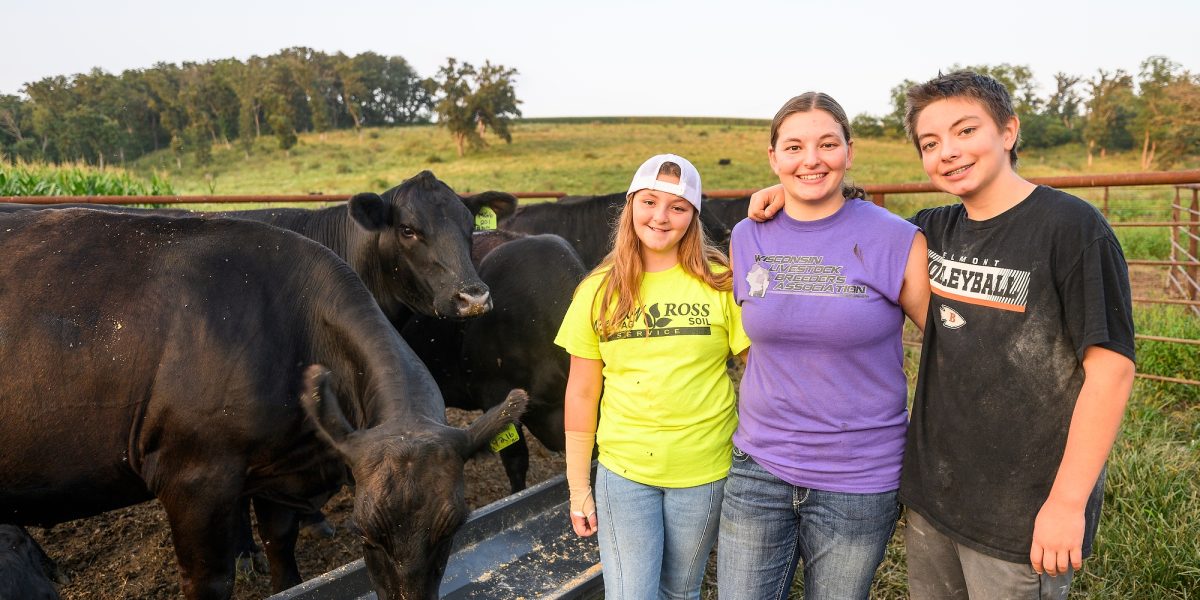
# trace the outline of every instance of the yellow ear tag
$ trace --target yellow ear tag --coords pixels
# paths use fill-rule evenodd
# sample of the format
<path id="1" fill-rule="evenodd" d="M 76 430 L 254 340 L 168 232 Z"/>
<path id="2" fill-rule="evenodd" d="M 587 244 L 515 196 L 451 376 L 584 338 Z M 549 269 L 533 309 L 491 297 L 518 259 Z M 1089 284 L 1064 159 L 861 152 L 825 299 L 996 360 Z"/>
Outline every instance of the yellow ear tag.
<path id="1" fill-rule="evenodd" d="M 516 442 L 519 438 L 518 432 L 514 424 L 510 423 L 501 432 L 490 441 L 489 445 L 490 449 L 493 453 L 497 453 L 501 450 Z"/>
<path id="2" fill-rule="evenodd" d="M 475 218 L 474 223 L 474 231 L 480 231 L 496 230 L 497 226 L 497 215 L 491 208 L 485 206 L 480 209 Z"/>

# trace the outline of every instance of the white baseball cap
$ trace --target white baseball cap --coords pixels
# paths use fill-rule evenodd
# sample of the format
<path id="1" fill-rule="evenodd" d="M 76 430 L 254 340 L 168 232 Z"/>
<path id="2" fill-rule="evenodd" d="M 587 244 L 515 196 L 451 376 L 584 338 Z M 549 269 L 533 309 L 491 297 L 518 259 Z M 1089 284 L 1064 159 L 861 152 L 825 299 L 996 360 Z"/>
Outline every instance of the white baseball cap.
<path id="1" fill-rule="evenodd" d="M 679 196 L 690 202 L 695 208 L 698 213 L 701 209 L 701 179 L 697 170 L 686 158 L 673 154 L 661 154 L 652 157 L 644 162 L 638 169 L 630 185 L 627 195 L 627 199 L 639 190 L 646 189 L 661 191 Z M 672 162 L 679 166 L 681 173 L 678 184 L 657 179 L 662 163 Z"/>

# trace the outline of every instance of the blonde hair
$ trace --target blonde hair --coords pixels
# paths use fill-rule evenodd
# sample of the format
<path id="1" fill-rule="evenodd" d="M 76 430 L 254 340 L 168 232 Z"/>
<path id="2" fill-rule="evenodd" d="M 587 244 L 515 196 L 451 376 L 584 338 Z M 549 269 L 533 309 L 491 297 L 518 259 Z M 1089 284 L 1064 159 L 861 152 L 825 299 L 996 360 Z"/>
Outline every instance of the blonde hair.
<path id="1" fill-rule="evenodd" d="M 644 274 L 641 252 L 641 242 L 634 229 L 630 194 L 619 216 L 613 239 L 613 249 L 589 275 L 601 276 L 602 280 L 593 300 L 593 308 L 597 298 L 600 302 L 597 323 L 597 332 L 602 340 L 615 333 L 621 322 L 630 316 L 640 301 L 640 287 Z M 718 291 L 732 290 L 732 275 L 727 257 L 708 240 L 700 224 L 699 211 L 693 209 L 691 222 L 676 248 L 681 266 L 685 272 Z M 722 271 L 714 273 L 713 264 L 723 267 Z"/>

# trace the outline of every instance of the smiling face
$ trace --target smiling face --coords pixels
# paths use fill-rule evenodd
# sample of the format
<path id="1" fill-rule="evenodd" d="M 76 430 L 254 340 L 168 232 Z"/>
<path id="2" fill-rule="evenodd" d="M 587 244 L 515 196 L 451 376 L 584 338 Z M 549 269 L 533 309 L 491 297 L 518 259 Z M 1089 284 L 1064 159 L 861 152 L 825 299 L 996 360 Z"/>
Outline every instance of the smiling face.
<path id="1" fill-rule="evenodd" d="M 842 186 L 846 171 L 850 167 L 853 155 L 852 144 L 847 141 L 843 128 L 831 114 L 823 110 L 815 109 L 789 115 L 780 124 L 775 143 L 768 150 L 770 164 L 784 188 L 788 204 L 799 203 L 810 209 L 843 202 Z"/>
<path id="2" fill-rule="evenodd" d="M 670 193 L 657 190 L 643 189 L 636 192 L 631 198 L 632 222 L 635 233 L 640 241 L 643 260 L 646 265 L 664 260 L 672 265 L 678 262 L 677 247 L 693 220 L 694 207 L 686 199 Z M 667 174 L 660 174 L 657 179 L 671 183 L 679 183 L 679 177 Z"/>
<path id="3" fill-rule="evenodd" d="M 924 169 L 931 181 L 938 189 L 957 196 L 966 201 L 985 196 L 1001 177 L 1011 173 L 1010 153 L 1017 140 L 1019 122 L 1015 116 L 1009 119 L 1001 128 L 978 100 L 962 97 L 952 97 L 935 101 L 924 108 L 916 118 L 915 135 Z"/>

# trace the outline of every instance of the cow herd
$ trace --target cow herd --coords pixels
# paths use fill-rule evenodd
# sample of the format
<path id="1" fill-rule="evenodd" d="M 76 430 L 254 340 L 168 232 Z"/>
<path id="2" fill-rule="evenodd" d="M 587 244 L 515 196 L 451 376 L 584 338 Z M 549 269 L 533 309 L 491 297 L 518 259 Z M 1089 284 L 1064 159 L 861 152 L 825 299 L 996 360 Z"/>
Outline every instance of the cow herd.
<path id="1" fill-rule="evenodd" d="M 552 341 L 576 285 L 605 252 L 613 217 L 625 200 L 621 194 L 522 206 L 502 191 L 461 197 L 427 171 L 382 194 L 360 193 L 343 205 L 319 210 L 277 209 L 201 214 L 188 211 L 0 204 L 0 352 L 6 375 L 0 389 L 0 582 L 0 598 L 52 598 L 60 574 L 21 526 L 47 526 L 158 498 L 168 517 L 184 593 L 189 600 L 231 597 L 237 553 L 252 546 L 248 510 L 252 504 L 276 591 L 301 582 L 294 554 L 300 524 L 344 485 L 354 485 L 353 520 L 378 598 L 436 598 L 455 532 L 466 518 L 463 463 L 517 420 L 551 450 L 563 448 L 562 407 L 569 360 Z M 523 437 L 500 453 L 512 490 L 524 488 L 529 453 Z M 487 411 L 463 430 L 446 424 L 445 406 Z M 501 230 L 472 233 L 473 216 L 486 207 L 499 217 Z M 719 244 L 727 241 L 731 224 L 708 218 L 704 228 Z"/>

